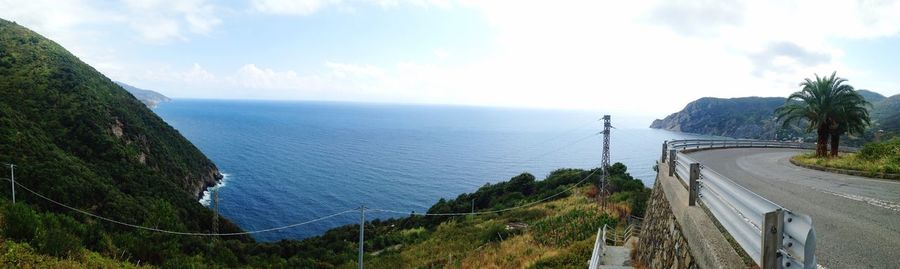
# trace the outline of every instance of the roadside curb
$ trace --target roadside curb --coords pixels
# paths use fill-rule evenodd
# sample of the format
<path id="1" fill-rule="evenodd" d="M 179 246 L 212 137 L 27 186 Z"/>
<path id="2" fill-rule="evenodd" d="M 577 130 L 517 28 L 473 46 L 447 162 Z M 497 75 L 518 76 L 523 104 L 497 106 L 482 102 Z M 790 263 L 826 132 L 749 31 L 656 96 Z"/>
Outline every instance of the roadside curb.
<path id="1" fill-rule="evenodd" d="M 790 162 L 795 165 L 800 167 L 827 172 L 841 174 L 864 177 L 880 179 L 900 180 L 900 174 L 881 173 L 867 172 L 863 171 L 842 169 L 826 167 L 822 166 L 805 164 L 797 162 L 793 158 L 790 158 Z"/>

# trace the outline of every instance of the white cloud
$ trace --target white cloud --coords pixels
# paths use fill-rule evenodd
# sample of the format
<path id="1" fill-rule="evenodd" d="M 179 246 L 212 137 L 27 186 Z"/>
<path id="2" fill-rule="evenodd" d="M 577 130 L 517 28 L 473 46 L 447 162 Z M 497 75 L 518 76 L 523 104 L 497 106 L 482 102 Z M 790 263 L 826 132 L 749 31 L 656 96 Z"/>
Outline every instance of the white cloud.
<path id="1" fill-rule="evenodd" d="M 376 6 L 382 8 L 389 8 L 404 4 L 407 4 L 424 7 L 432 6 L 436 7 L 447 8 L 454 6 L 455 1 L 451 0 L 251 0 L 252 9 L 258 12 L 281 15 L 295 15 L 304 16 L 313 14 L 328 8 L 334 8 L 341 11 L 355 12 L 359 7 L 372 6 Z"/>
<path id="2" fill-rule="evenodd" d="M 253 64 L 247 64 L 240 68 L 232 79 L 234 81 L 238 84 L 244 87 L 251 88 L 276 89 L 296 88 L 301 85 L 301 78 L 293 71 L 277 71 L 267 68 L 260 68 Z"/>
<path id="3" fill-rule="evenodd" d="M 119 19 L 127 22 L 134 29 L 140 33 L 145 40 L 164 43 L 173 40 L 185 40 L 187 33 L 202 34 L 207 34 L 222 21 L 215 15 L 216 7 L 204 0 L 187 0 L 175 1 L 149 0 L 124 0 L 127 9 L 128 15 Z"/>
<path id="4" fill-rule="evenodd" d="M 182 78 L 185 82 L 192 83 L 201 83 L 216 82 L 217 80 L 215 75 L 205 69 L 197 63 L 194 63 L 191 68 L 183 74 Z"/>
<path id="5" fill-rule="evenodd" d="M 435 57 L 440 60 L 444 60 L 448 59 L 451 55 L 447 50 L 439 48 L 434 50 Z"/>
<path id="6" fill-rule="evenodd" d="M 186 40 L 190 34 L 207 34 L 222 21 L 216 16 L 217 8 L 205 0 L 188 0 L 174 1 L 152 0 L 125 0 L 121 2 L 113 2 L 82 0 L 62 1 L 40 0 L 0 0 L 0 17 L 7 19 L 18 21 L 32 29 L 48 36 L 55 40 L 62 39 L 71 44 L 78 43 L 75 32 L 84 33 L 84 25 L 114 27 L 120 25 L 126 25 L 144 40 L 156 43 L 163 43 L 175 40 Z M 84 36 L 78 35 L 82 40 Z"/>
<path id="7" fill-rule="evenodd" d="M 256 11 L 274 14 L 297 15 L 308 15 L 316 12 L 328 5 L 340 3 L 340 0 L 253 0 L 252 5 Z"/>

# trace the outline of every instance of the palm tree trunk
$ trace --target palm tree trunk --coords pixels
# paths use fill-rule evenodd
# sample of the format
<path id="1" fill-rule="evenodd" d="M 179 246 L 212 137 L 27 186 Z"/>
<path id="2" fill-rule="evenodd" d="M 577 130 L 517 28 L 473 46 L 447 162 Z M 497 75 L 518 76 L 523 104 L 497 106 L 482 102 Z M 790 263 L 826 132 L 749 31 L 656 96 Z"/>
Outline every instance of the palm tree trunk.
<path id="1" fill-rule="evenodd" d="M 816 157 L 822 158 L 823 157 L 827 157 L 828 152 L 827 151 L 827 146 L 829 135 L 829 131 L 827 127 L 823 125 L 823 126 L 818 129 L 817 134 L 816 153 Z"/>
<path id="2" fill-rule="evenodd" d="M 840 134 L 838 133 L 832 133 L 830 134 L 831 150 L 831 157 L 837 157 L 839 152 L 839 148 Z"/>

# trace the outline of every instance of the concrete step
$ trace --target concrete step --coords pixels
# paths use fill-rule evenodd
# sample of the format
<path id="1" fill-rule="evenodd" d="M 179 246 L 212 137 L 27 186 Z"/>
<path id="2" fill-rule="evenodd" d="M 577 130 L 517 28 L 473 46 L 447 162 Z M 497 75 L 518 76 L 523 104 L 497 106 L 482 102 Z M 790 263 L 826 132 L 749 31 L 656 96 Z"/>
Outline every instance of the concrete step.
<path id="1" fill-rule="evenodd" d="M 608 266 L 623 266 L 630 265 L 630 257 L 631 249 L 627 247 L 617 246 L 608 246 L 604 248 L 604 252 L 601 260 L 601 264 Z"/>

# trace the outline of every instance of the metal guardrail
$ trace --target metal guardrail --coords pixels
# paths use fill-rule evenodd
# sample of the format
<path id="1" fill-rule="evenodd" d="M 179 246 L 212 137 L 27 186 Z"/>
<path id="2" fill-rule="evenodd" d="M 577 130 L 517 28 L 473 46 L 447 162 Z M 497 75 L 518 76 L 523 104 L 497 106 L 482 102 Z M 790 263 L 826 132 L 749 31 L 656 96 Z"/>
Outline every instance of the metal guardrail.
<path id="1" fill-rule="evenodd" d="M 605 246 L 607 229 L 607 225 L 605 225 L 598 229 L 597 235 L 594 247 L 588 269 L 595 269 L 599 268 L 602 256 L 604 251 L 603 248 Z"/>
<path id="2" fill-rule="evenodd" d="M 737 184 L 732 180 L 706 167 L 682 152 L 688 150 L 723 148 L 784 148 L 815 149 L 815 144 L 774 141 L 744 140 L 677 140 L 664 142 L 661 163 L 668 163 L 669 167 L 674 169 L 674 173 L 688 189 L 690 196 L 689 205 L 693 206 L 698 199 L 707 207 L 714 217 L 725 229 L 748 255 L 762 268 L 816 268 L 815 244 L 816 238 L 811 217 L 791 211 L 760 196 Z"/>
<path id="3" fill-rule="evenodd" d="M 761 140 L 739 139 L 692 139 L 690 140 L 680 140 L 668 141 L 669 149 L 683 150 L 700 149 L 725 148 L 782 148 L 805 149 L 816 149 L 816 143 L 789 142 L 787 141 Z M 842 146 L 839 151 L 850 152 L 857 152 L 859 148 L 853 147 L 846 147 Z"/>

